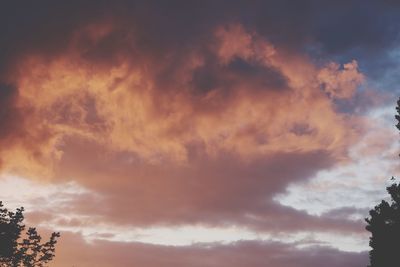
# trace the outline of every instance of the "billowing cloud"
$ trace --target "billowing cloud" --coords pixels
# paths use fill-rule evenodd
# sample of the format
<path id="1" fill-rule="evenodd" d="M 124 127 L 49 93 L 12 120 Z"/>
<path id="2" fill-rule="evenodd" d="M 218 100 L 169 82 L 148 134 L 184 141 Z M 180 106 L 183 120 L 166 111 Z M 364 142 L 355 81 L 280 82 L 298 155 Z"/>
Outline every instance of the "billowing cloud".
<path id="1" fill-rule="evenodd" d="M 134 37 L 129 37 L 130 29 L 120 29 L 120 24 L 107 23 L 83 28 L 74 34 L 66 55 L 45 58 L 39 54 L 27 57 L 19 63 L 13 78 L 19 93 L 15 106 L 30 112 L 23 124 L 30 133 L 10 149 L 2 151 L 4 170 L 24 176 L 44 177 L 56 179 L 73 179 L 93 190 L 104 194 L 108 199 L 104 213 L 114 220 L 124 220 L 140 224 L 167 223 L 215 223 L 247 221 L 246 217 L 257 216 L 265 224 L 272 215 L 261 215 L 280 210 L 270 203 L 273 195 L 283 190 L 289 182 L 308 178 L 321 169 L 333 166 L 338 159 L 346 156 L 346 148 L 358 134 L 357 118 L 338 112 L 331 98 L 341 94 L 325 94 L 321 87 L 333 88 L 330 75 L 343 77 L 336 87 L 353 91 L 362 80 L 355 61 L 345 66 L 345 70 L 329 67 L 329 73 L 321 78 L 326 68 L 320 69 L 304 56 L 287 52 L 256 33 L 246 30 L 241 24 L 228 24 L 213 29 L 210 39 L 194 45 L 192 49 L 185 51 L 186 60 L 175 62 L 175 57 L 155 61 L 144 58 L 137 60 L 128 52 L 122 49 L 115 50 L 115 60 L 102 59 L 100 63 L 86 58 L 87 54 L 115 32 L 126 31 L 123 46 L 135 51 L 139 48 Z M 208 82 L 208 75 L 197 77 L 198 72 L 210 66 L 217 81 L 206 88 L 197 88 L 200 83 Z M 281 222 L 273 224 L 284 226 Z"/>
<path id="2" fill-rule="evenodd" d="M 288 153 L 293 152 L 306 153 L 324 150 L 329 154 L 340 153 L 354 134 L 344 115 L 336 113 L 334 105 L 319 88 L 320 84 L 327 84 L 326 79 L 314 79 L 320 71 L 305 58 L 298 56 L 289 57 L 255 34 L 247 32 L 239 25 L 229 25 L 222 29 L 218 29 L 206 56 L 195 46 L 193 50 L 188 52 L 186 61 L 175 67 L 166 80 L 159 77 L 172 67 L 168 59 L 158 62 L 139 62 L 121 59 L 117 64 L 100 67 L 84 59 L 77 48 L 82 40 L 72 42 L 70 54 L 49 61 L 38 56 L 32 56 L 21 62 L 15 82 L 19 89 L 18 107 L 30 110 L 30 120 L 25 122 L 33 139 L 42 137 L 45 147 L 42 154 L 50 158 L 61 157 L 62 151 L 59 147 L 69 138 L 81 138 L 98 143 L 112 151 L 133 153 L 148 162 L 160 162 L 167 160 L 184 163 L 188 161 L 190 149 L 216 158 L 220 153 L 232 153 L 244 157 L 256 157 L 276 152 Z M 214 69 L 219 80 L 214 87 L 198 92 L 193 82 L 198 70 L 208 66 L 204 64 L 215 64 Z M 335 69 L 343 78 L 339 85 L 354 90 L 361 77 L 352 78 L 345 72 Z M 102 27 L 88 33 L 94 38 L 103 38 L 109 30 Z M 353 61 L 351 70 L 355 75 L 359 75 Z M 234 47 L 230 47 L 231 39 L 239 40 Z M 329 75 L 334 75 L 335 70 L 331 68 Z M 198 45 L 208 47 L 207 43 Z M 256 69 L 262 73 L 257 75 Z M 326 88 L 334 88 L 329 84 Z M 318 113 L 311 108 L 318 109 Z"/>

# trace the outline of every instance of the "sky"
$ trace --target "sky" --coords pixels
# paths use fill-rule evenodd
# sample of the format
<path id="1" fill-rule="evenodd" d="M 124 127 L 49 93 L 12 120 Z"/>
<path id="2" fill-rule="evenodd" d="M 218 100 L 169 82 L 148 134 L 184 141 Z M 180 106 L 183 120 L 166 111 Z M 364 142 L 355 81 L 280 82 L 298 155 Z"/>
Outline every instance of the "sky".
<path id="1" fill-rule="evenodd" d="M 62 267 L 116 266 L 153 267 L 321 267 L 366 266 L 368 262 L 368 235 L 364 220 L 369 210 L 386 197 L 385 188 L 399 172 L 399 135 L 395 128 L 395 105 L 399 96 L 400 46 L 400 4 L 396 1 L 342 1 L 236 0 L 60 1 L 16 1 L 1 1 L 0 14 L 0 199 L 9 208 L 25 207 L 26 225 L 37 227 L 45 239 L 53 230 L 62 232 L 51 266 Z"/>

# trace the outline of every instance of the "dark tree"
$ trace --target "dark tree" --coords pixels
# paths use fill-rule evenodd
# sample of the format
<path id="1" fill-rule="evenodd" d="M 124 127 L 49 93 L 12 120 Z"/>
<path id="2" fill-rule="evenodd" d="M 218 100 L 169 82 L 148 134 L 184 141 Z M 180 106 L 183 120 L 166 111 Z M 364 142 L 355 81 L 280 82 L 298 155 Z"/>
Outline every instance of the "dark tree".
<path id="1" fill-rule="evenodd" d="M 396 108 L 397 112 L 397 115 L 396 113 L 395 117 L 397 121 L 397 122 L 396 126 L 399 131 L 400 129 L 400 97 L 399 100 L 398 99 Z"/>
<path id="2" fill-rule="evenodd" d="M 4 207 L 0 200 L 0 267 L 18 267 L 22 266 L 27 267 L 43 267 L 55 257 L 55 246 L 57 242 L 57 239 L 61 234 L 54 232 L 48 241 L 43 243 L 41 241 L 41 237 L 37 232 L 35 228 L 30 228 L 24 233 L 25 227 L 23 223 L 24 218 L 23 214 L 24 208 L 19 208 L 14 212 L 10 211 Z"/>
<path id="3" fill-rule="evenodd" d="M 400 237 L 400 184 L 394 183 L 391 186 L 387 187 L 387 191 L 391 197 L 391 202 L 383 201 L 373 209 L 370 212 L 370 217 L 366 219 L 367 224 L 366 230 L 372 233 L 371 234 L 369 245 L 372 249 L 370 252 L 370 267 L 398 267 L 399 265 L 398 253 L 399 249 L 398 245 Z"/>
<path id="4" fill-rule="evenodd" d="M 370 263 L 369 267 L 396 267 L 400 266 L 399 259 L 399 251 L 400 229 L 400 183 L 394 183 L 392 185 L 386 188 L 391 198 L 389 202 L 382 200 L 382 202 L 369 212 L 370 217 L 366 219 L 367 225 L 365 229 L 371 233 L 369 245 L 372 248 L 370 252 Z M 399 99 L 396 106 L 397 113 L 394 117 L 398 120 L 396 126 L 400 131 L 400 99 Z"/>

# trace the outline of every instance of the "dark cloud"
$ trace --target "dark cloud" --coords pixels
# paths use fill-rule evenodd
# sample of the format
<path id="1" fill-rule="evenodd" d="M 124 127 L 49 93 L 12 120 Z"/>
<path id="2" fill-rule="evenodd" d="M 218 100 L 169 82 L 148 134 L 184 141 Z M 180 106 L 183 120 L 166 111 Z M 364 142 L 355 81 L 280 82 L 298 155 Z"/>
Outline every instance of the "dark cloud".
<path id="1" fill-rule="evenodd" d="M 191 83 L 195 94 L 199 94 L 203 95 L 212 90 L 222 89 L 227 93 L 240 84 L 247 88 L 250 90 L 254 89 L 269 90 L 283 90 L 289 88 L 286 77 L 278 70 L 273 67 L 264 66 L 238 58 L 235 59 L 227 65 L 219 65 L 217 59 L 214 58 L 200 67 L 195 69 L 193 73 L 193 77 Z"/>
<path id="2" fill-rule="evenodd" d="M 14 85 L 4 84 L 0 83 L 0 126 L 1 124 L 0 131 L 0 139 L 8 138 L 10 134 L 14 132 L 20 122 L 22 118 L 16 108 L 15 105 L 16 98 L 18 93 Z"/>
<path id="3" fill-rule="evenodd" d="M 353 57 L 361 54 L 366 61 L 372 54 L 382 55 L 385 51 L 397 43 L 399 19 L 397 15 L 399 6 L 389 1 L 333 1 L 304 1 L 297 3 L 290 1 L 253 1 L 251 5 L 244 1 L 186 1 L 174 0 L 167 3 L 160 1 L 97 1 L 70 1 L 61 3 L 52 1 L 43 1 L 39 3 L 27 3 L 22 1 L 2 2 L 0 25 L 1 39 L 1 52 L 0 56 L 3 67 L 14 57 L 22 53 L 37 52 L 53 54 L 65 49 L 71 36 L 78 28 L 105 18 L 119 20 L 123 28 L 128 28 L 135 31 L 139 49 L 145 51 L 151 51 L 156 56 L 161 56 L 169 51 L 195 45 L 203 40 L 216 25 L 223 23 L 238 22 L 256 30 L 274 43 L 301 50 L 314 45 L 325 53 Z M 89 56 L 106 57 L 113 53 L 113 47 L 118 47 L 116 40 L 120 40 L 122 32 L 112 34 L 97 44 L 96 52 L 88 52 Z M 361 64 L 368 66 L 369 62 L 361 60 Z"/>
<path id="4" fill-rule="evenodd" d="M 344 52 L 353 51 L 376 53 L 382 52 L 396 41 L 398 33 L 398 27 L 399 21 L 396 15 L 396 7 L 389 6 L 383 2 L 349 1 L 351 2 L 339 1 L 332 2 L 326 1 L 322 1 L 315 5 L 315 13 L 316 18 L 313 25 L 315 35 L 314 40 L 319 43 L 329 53 L 343 54 Z"/>
<path id="5" fill-rule="evenodd" d="M 80 6 L 69 3 L 56 3 L 52 1 L 44 1 L 39 4 L 35 2 L 11 1 L 1 3 L 0 28 L 1 37 L 0 48 L 0 69 L 3 73 L 8 71 L 9 64 L 14 62 L 18 57 L 28 53 L 39 53 L 47 55 L 51 55 L 63 49 L 68 43 L 67 41 L 73 31 L 92 15 L 90 5 L 84 3 Z"/>

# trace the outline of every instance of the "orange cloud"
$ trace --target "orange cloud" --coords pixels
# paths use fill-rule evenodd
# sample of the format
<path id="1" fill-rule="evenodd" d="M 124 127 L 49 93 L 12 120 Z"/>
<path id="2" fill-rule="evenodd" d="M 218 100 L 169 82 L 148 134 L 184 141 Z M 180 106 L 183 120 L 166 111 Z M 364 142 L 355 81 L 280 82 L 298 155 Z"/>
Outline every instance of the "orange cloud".
<path id="1" fill-rule="evenodd" d="M 342 71 L 339 64 L 335 63 L 330 63 L 318 73 L 318 79 L 323 86 L 325 91 L 333 97 L 338 98 L 349 98 L 353 96 L 358 86 L 363 83 L 365 79 L 362 73 L 358 72 L 358 66 L 357 61 L 354 60 L 351 62 L 343 65 Z"/>
<path id="2" fill-rule="evenodd" d="M 296 55 L 292 56 L 253 33 L 246 31 L 241 25 L 228 25 L 217 30 L 215 35 L 216 45 L 210 48 L 210 52 L 216 55 L 217 70 L 222 78 L 220 85 L 200 95 L 193 93 L 192 77 L 197 70 L 205 66 L 206 58 L 195 48 L 189 52 L 187 59 L 172 76 L 176 83 L 168 89 L 156 81 L 158 65 L 151 62 L 138 62 L 128 58 L 107 67 L 95 65 L 81 57 L 78 40 L 73 42 L 69 54 L 49 60 L 36 56 L 28 57 L 20 63 L 16 80 L 19 91 L 17 106 L 30 111 L 24 126 L 29 129 L 29 136 L 25 138 L 35 143 L 43 142 L 37 157 L 24 156 L 23 148 L 16 146 L 12 151 L 4 151 L 2 157 L 8 165 L 12 165 L 16 158 L 29 162 L 23 166 L 33 166 L 35 160 L 42 164 L 62 160 L 62 146 L 68 138 L 79 137 L 98 143 L 111 151 L 129 151 L 146 161 L 157 163 L 165 160 L 187 164 L 189 157 L 188 146 L 200 143 L 206 154 L 213 157 L 224 151 L 237 154 L 246 159 L 274 153 L 307 152 L 322 150 L 339 155 L 355 135 L 346 116 L 337 113 L 332 102 L 319 88 L 321 83 L 333 97 L 348 97 L 363 80 L 355 61 L 345 65 L 344 71 L 335 65 L 319 70 L 306 58 Z M 253 67 L 266 71 L 272 70 L 283 77 L 288 89 L 275 89 L 260 77 L 247 77 L 245 68 Z M 102 27 L 97 33 L 91 28 L 91 38 L 95 40 L 103 38 L 110 31 L 110 27 Z M 230 70 L 235 60 L 239 60 L 237 73 Z M 28 171 L 35 172 L 36 167 Z M 10 170 L 18 168 L 13 165 Z"/>
<path id="3" fill-rule="evenodd" d="M 272 196 L 285 189 L 288 183 L 309 178 L 319 170 L 330 167 L 346 156 L 347 148 L 360 131 L 358 118 L 339 112 L 330 95 L 321 90 L 322 83 L 318 75 L 323 70 L 314 65 L 310 59 L 274 45 L 254 32 L 247 31 L 243 26 L 236 24 L 216 28 L 211 38 L 184 51 L 167 54 L 162 58 L 146 53 L 136 53 L 140 48 L 133 34 L 127 32 L 121 49 L 108 48 L 113 55 L 94 56 L 96 50 L 116 32 L 123 31 L 117 26 L 106 24 L 97 29 L 93 26 L 77 32 L 68 46 L 67 53 L 49 58 L 38 54 L 26 56 L 19 63 L 11 79 L 18 89 L 14 107 L 25 112 L 21 128 L 26 130 L 26 134 L 0 153 L 4 171 L 38 179 L 48 178 L 55 182 L 73 180 L 104 197 L 102 202 L 78 199 L 71 209 L 79 214 L 86 213 L 117 223 L 145 226 L 156 224 L 182 224 L 201 223 L 215 225 L 228 223 L 245 225 L 261 229 L 303 229 L 306 224 L 292 224 L 291 216 L 301 218 L 305 223 L 313 220 L 291 210 L 281 211 L 278 204 L 271 203 Z M 355 225 L 313 221 L 312 226 L 321 227 L 331 224 L 333 228 L 354 229 Z M 338 76 L 344 72 L 337 68 Z"/>

